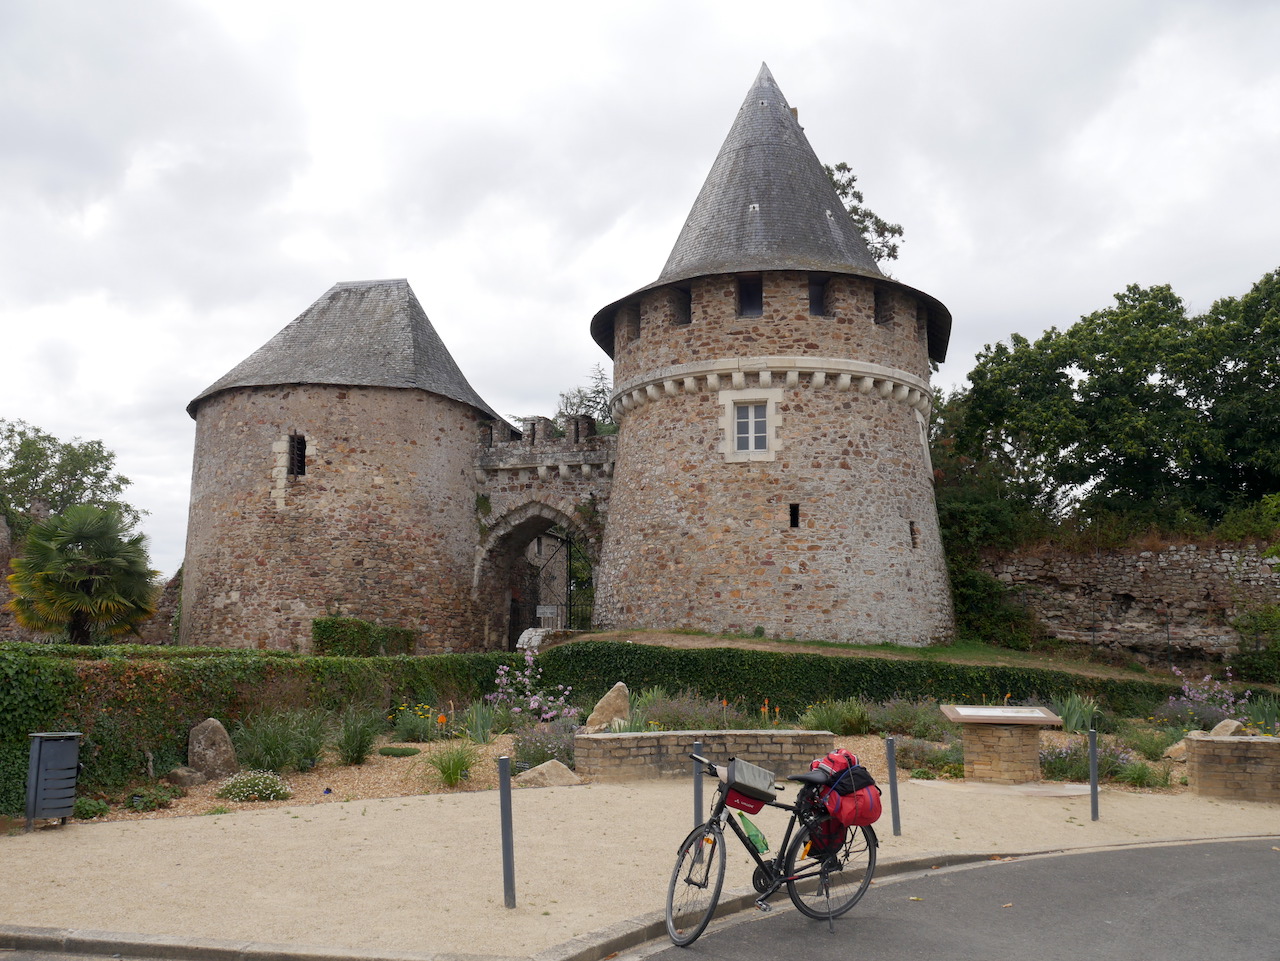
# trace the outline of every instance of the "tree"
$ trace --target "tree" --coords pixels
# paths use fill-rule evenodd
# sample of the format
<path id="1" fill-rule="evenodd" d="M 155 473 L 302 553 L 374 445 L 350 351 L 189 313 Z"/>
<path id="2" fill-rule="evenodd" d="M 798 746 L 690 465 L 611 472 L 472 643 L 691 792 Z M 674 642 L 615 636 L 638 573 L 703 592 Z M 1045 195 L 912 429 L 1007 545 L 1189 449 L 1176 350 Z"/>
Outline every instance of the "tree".
<path id="1" fill-rule="evenodd" d="M 9 604 L 21 626 L 47 633 L 65 633 L 72 644 L 88 644 L 101 637 L 137 633 L 137 627 L 155 612 L 157 571 L 150 569 L 144 534 L 136 534 L 118 510 L 80 504 L 31 525 L 21 555 L 10 561 L 14 573 L 7 578 L 15 597 Z"/>
<path id="2" fill-rule="evenodd" d="M 899 239 L 903 237 L 904 231 L 901 225 L 887 222 L 865 206 L 863 193 L 856 187 L 857 177 L 846 163 L 840 161 L 834 167 L 824 164 L 824 168 L 845 208 L 857 226 L 873 258 L 878 262 L 897 259 L 899 251 Z"/>
<path id="3" fill-rule="evenodd" d="M 115 471 L 115 455 L 99 441 L 63 441 L 23 422 L 0 419 L 0 513 L 9 525 L 15 544 L 19 544 L 32 523 L 50 515 L 62 513 L 75 504 L 90 504 L 103 508 L 115 508 L 131 526 L 139 520 L 141 513 L 120 498 L 130 480 Z"/>
<path id="4" fill-rule="evenodd" d="M 571 416 L 588 415 L 594 418 L 598 428 L 611 428 L 614 424 L 610 402 L 612 391 L 611 379 L 600 364 L 596 364 L 592 369 L 588 384 L 560 394 L 558 408 L 554 419 L 561 423 Z M 606 429 L 599 433 L 611 433 Z"/>
<path id="5" fill-rule="evenodd" d="M 1141 523 L 1184 528 L 1194 519 L 1215 523 L 1233 506 L 1280 490 L 1280 413 L 1275 402 L 1280 383 L 1280 281 L 1275 273 L 1266 275 L 1245 298 L 1220 300 L 1207 314 L 1192 318 L 1169 286 L 1130 287 L 1115 296 L 1116 305 L 1085 316 L 1064 333 L 1052 328 L 1033 343 L 1019 336 L 981 351 L 951 426 L 959 454 L 997 464 L 1013 490 L 1059 517 L 1072 513 L 1084 519 L 1121 514 Z"/>

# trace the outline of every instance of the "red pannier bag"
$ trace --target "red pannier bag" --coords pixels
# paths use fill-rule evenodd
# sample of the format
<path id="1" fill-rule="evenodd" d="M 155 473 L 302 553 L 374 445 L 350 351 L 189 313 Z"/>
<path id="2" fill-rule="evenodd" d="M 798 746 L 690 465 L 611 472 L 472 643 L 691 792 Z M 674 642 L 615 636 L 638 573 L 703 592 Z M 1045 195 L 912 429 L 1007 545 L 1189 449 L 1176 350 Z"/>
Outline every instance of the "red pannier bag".
<path id="1" fill-rule="evenodd" d="M 882 814 L 881 792 L 871 776 L 852 753 L 843 748 L 839 748 L 811 763 L 811 770 L 822 770 L 828 775 L 828 785 L 820 791 L 819 799 L 825 806 L 830 817 L 847 827 L 872 825 Z"/>

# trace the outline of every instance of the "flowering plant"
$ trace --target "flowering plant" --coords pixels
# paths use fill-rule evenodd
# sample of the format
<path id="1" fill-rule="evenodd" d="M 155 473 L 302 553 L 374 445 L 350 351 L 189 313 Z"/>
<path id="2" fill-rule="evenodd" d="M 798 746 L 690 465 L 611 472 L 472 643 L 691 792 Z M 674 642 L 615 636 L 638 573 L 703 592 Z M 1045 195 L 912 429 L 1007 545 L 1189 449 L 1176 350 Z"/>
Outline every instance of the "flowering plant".
<path id="1" fill-rule="evenodd" d="M 580 711 L 567 700 L 573 688 L 558 684 L 552 692 L 543 691 L 541 667 L 537 665 L 532 651 L 526 650 L 524 657 L 525 665 L 523 669 L 513 670 L 507 665 L 499 665 L 495 680 L 497 691 L 486 696 L 486 700 L 509 718 L 511 727 L 553 722 L 559 719 L 575 721 Z"/>
<path id="2" fill-rule="evenodd" d="M 1226 669 L 1226 682 L 1219 681 L 1208 675 L 1198 680 L 1184 674 L 1174 666 L 1173 673 L 1183 682 L 1180 693 L 1171 697 L 1167 703 L 1157 711 L 1154 719 L 1162 723 L 1180 724 L 1186 727 L 1202 727 L 1208 729 L 1225 719 L 1238 718 L 1246 713 L 1250 691 L 1238 696 L 1231 686 L 1232 678 L 1230 668 Z"/>

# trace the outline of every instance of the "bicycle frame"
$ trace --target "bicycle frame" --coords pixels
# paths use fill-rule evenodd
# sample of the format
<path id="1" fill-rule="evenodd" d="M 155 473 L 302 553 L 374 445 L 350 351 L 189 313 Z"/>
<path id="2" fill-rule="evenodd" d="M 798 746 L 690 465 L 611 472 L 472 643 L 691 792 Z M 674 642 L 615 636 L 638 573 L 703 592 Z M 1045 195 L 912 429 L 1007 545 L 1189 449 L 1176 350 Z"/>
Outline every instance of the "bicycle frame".
<path id="1" fill-rule="evenodd" d="M 754 902 L 761 911 L 771 910 L 768 900 L 788 882 L 800 881 L 820 875 L 822 867 L 788 876 L 783 871 L 786 856 L 796 827 L 802 820 L 798 804 L 788 804 L 777 801 L 762 801 L 762 805 L 790 812 L 790 816 L 785 832 L 773 858 L 767 861 L 761 856 L 736 819 L 732 817 L 727 804 L 728 784 L 720 779 L 708 821 L 717 820 L 722 824 L 727 824 L 740 841 L 757 866 L 757 871 L 753 878 L 753 885 L 761 896 Z M 705 765 L 703 774 L 719 776 L 719 768 L 706 758 L 692 756 Z M 767 882 L 767 888 L 762 889 L 755 877 Z"/>

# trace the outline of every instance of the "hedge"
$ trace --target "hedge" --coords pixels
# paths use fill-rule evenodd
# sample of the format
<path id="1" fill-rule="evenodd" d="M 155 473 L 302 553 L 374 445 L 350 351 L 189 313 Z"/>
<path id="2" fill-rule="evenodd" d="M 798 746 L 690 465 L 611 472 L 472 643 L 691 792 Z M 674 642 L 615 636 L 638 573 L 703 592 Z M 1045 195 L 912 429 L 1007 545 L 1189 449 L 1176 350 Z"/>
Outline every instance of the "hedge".
<path id="1" fill-rule="evenodd" d="M 0 813 L 19 813 L 24 803 L 28 734 L 42 730 L 83 731 L 81 792 L 112 794 L 144 778 L 149 754 L 157 771 L 183 762 L 189 729 L 208 716 L 230 723 L 259 710 L 305 707 L 336 709 L 352 704 L 381 708 L 431 689 L 439 699 L 464 704 L 493 691 L 498 665 L 522 666 L 522 656 L 508 653 L 450 654 L 415 657 L 338 657 L 223 649 L 132 646 L 85 647 L 9 644 L 0 646 Z M 583 641 L 550 648 L 538 657 L 544 687 L 563 683 L 573 689 L 572 701 L 588 708 L 619 679 L 635 690 L 653 686 L 731 700 L 753 710 L 768 696 L 771 705 L 793 716 L 818 701 L 857 696 L 876 701 L 905 697 L 977 703 L 1054 697 L 1073 692 L 1095 697 L 1105 709 L 1123 716 L 1143 716 L 1178 690 L 1173 684 L 1099 679 L 1057 671 L 730 649 L 676 649 L 613 642 Z"/>
<path id="2" fill-rule="evenodd" d="M 47 645 L 7 645 L 0 652 L 0 813 L 19 813 L 25 803 L 25 779 L 29 734 L 40 730 L 75 730 L 83 733 L 81 792 L 112 794 L 145 777 L 148 753 L 156 770 L 183 763 L 189 729 L 209 716 L 229 723 L 260 710 L 317 707 L 334 710 L 353 704 L 380 708 L 428 689 L 463 704 L 493 691 L 498 664 L 518 665 L 518 656 L 504 653 L 352 658 L 280 655 L 265 652 L 223 651 L 217 656 L 152 658 L 161 648 L 142 647 L 143 656 L 121 656 L 122 648 L 106 647 L 107 657 L 84 658 L 93 648 L 77 648 L 83 659 L 45 655 Z"/>
<path id="3" fill-rule="evenodd" d="M 724 698 L 754 710 L 767 696 L 771 706 L 780 707 L 784 714 L 798 714 L 815 702 L 853 697 L 880 702 L 896 697 L 936 699 L 940 702 L 987 703 L 1054 698 L 1074 692 L 1097 699 L 1101 707 L 1123 717 L 1145 716 L 1179 690 L 1177 685 L 1139 680 L 1114 680 L 1041 669 L 967 665 L 869 657 L 847 657 L 735 649 L 676 649 L 636 644 L 582 641 L 551 648 L 540 655 L 544 683 L 572 685 L 575 699 L 592 702 L 621 679 L 632 691 L 658 685 L 672 692 L 690 689 L 707 697 Z"/>
<path id="4" fill-rule="evenodd" d="M 416 648 L 417 634 L 412 629 L 383 626 L 355 618 L 326 617 L 313 619 L 311 629 L 314 653 L 322 655 L 361 657 L 412 654 Z"/>

